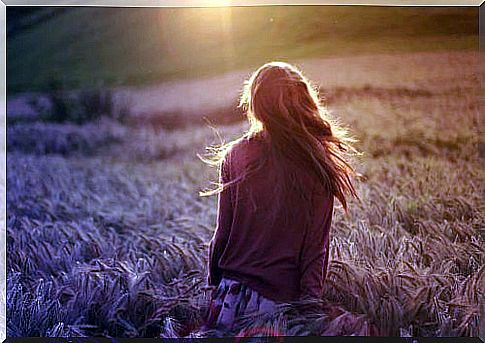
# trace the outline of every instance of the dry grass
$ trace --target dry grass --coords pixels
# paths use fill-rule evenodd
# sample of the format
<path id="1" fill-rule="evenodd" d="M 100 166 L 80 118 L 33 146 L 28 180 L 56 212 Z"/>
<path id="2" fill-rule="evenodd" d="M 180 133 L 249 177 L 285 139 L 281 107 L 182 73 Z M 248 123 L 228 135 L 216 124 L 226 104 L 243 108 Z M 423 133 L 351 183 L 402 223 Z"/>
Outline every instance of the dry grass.
<path id="1" fill-rule="evenodd" d="M 475 57 L 465 54 L 450 67 L 439 74 L 435 69 L 409 69 L 407 77 L 391 79 L 384 75 L 371 87 L 350 80 L 326 89 L 330 108 L 354 132 L 365 155 L 357 163 L 367 180 L 357 186 L 362 201 L 353 201 L 348 218 L 336 209 L 332 230 L 331 259 L 323 302 L 283 305 L 271 317 L 257 316 L 243 319 L 235 332 L 197 332 L 208 299 L 204 289 L 207 242 L 211 237 L 216 215 L 215 199 L 199 198 L 196 193 L 216 175 L 194 157 L 206 144 L 217 141 L 211 129 L 202 127 L 170 131 L 145 128 L 125 128 L 119 143 L 98 147 L 92 154 L 42 155 L 23 152 L 21 147 L 9 143 L 7 208 L 8 254 L 8 336 L 72 336 L 81 335 L 169 337 L 235 334 L 265 327 L 271 334 L 304 335 L 353 335 L 478 336 L 480 305 L 483 301 L 485 275 L 482 242 L 478 231 L 484 227 L 483 181 L 485 177 L 477 152 L 478 81 Z M 244 123 L 220 128 L 223 138 L 233 137 L 243 130 Z M 447 66 L 446 57 L 429 55 L 438 65 Z"/>

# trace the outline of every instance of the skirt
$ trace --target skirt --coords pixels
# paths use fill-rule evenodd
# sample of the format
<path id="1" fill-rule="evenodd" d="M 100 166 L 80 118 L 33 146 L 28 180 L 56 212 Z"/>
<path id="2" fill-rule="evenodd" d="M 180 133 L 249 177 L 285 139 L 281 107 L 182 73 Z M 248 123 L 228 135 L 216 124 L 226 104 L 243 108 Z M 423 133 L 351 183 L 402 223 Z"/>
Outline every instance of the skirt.
<path id="1" fill-rule="evenodd" d="M 213 294 L 210 303 L 206 323 L 206 327 L 211 328 L 229 330 L 233 328 L 236 321 L 242 316 L 258 313 L 259 314 L 274 312 L 276 306 L 275 302 L 264 297 L 254 290 L 240 282 L 226 278 L 222 278 L 221 282 Z"/>

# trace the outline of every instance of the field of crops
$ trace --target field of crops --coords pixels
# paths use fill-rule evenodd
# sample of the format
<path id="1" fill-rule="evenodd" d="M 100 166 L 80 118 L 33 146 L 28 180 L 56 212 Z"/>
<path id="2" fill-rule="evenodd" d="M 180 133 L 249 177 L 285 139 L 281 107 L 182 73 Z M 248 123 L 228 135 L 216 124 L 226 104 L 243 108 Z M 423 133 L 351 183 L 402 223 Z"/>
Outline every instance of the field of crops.
<path id="1" fill-rule="evenodd" d="M 479 334 L 479 314 L 483 310 L 483 289 L 485 274 L 479 230 L 485 226 L 483 195 L 484 174 L 478 151 L 478 55 L 471 52 L 421 54 L 416 63 L 398 74 L 392 74 L 393 66 L 399 64 L 402 55 L 390 55 L 382 59 L 378 69 L 382 74 L 367 80 L 356 73 L 346 73 L 343 67 L 333 71 L 338 84 L 325 87 L 330 111 L 352 130 L 364 155 L 356 163 L 365 180 L 357 185 L 361 201 L 352 201 L 348 218 L 339 207 L 335 211 L 332 229 L 331 258 L 322 304 L 308 303 L 284 305 L 273 316 L 245 318 L 233 332 L 202 333 L 197 330 L 207 304 L 205 287 L 207 245 L 213 232 L 216 215 L 216 198 L 199 198 L 198 191 L 209 186 L 217 173 L 197 159 L 196 153 L 203 153 L 205 144 L 215 144 L 220 140 L 212 128 L 202 125 L 169 130 L 143 126 L 129 126 L 107 120 L 82 125 L 35 122 L 20 122 L 7 127 L 7 247 L 8 251 L 7 336 L 79 336 L 170 337 L 236 334 L 248 329 L 269 328 L 274 334 L 297 335 L 359 335 L 450 336 Z M 218 127 L 220 135 L 227 140 L 243 133 L 245 122 Z M 352 66 L 353 58 L 346 58 L 344 66 Z M 314 81 L 325 82 L 325 76 L 321 75 Z M 319 60 L 312 60 L 315 71 Z"/>

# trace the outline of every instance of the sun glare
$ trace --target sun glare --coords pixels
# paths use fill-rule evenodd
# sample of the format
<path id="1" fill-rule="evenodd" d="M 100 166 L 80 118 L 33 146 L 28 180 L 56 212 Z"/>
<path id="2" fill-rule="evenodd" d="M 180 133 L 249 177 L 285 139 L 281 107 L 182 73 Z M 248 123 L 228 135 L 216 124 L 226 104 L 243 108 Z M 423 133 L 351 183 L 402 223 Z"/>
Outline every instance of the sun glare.
<path id="1" fill-rule="evenodd" d="M 231 5 L 231 1 L 229 0 L 210 0 L 207 5 L 211 7 L 218 7 L 229 6 Z"/>

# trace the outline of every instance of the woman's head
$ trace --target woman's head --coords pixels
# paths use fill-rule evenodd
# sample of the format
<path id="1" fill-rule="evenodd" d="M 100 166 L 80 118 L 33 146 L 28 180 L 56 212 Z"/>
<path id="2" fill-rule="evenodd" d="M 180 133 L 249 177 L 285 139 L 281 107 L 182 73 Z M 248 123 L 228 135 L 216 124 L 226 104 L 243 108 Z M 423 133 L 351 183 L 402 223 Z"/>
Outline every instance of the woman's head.
<path id="1" fill-rule="evenodd" d="M 280 166 L 282 177 L 279 187 L 286 191 L 293 191 L 297 189 L 304 189 L 304 185 L 298 185 L 300 179 L 297 175 L 285 175 L 285 168 L 290 162 L 299 166 L 301 170 L 310 172 L 321 184 L 326 192 L 336 197 L 347 211 L 346 195 L 357 196 L 350 177 L 358 175 L 348 162 L 345 155 L 351 151 L 355 151 L 350 144 L 353 140 L 346 136 L 346 132 L 335 123 L 331 122 L 325 109 L 320 103 L 318 94 L 309 81 L 296 67 L 284 62 L 271 62 L 265 64 L 255 71 L 245 83 L 239 106 L 245 109 L 250 126 L 245 137 L 264 136 L 267 142 L 266 156 L 255 165 L 248 167 L 246 172 L 247 176 L 261 168 L 265 160 L 272 159 Z M 231 146 L 237 142 L 237 140 L 220 147 L 214 161 L 220 164 Z"/>
<path id="2" fill-rule="evenodd" d="M 275 134 L 279 131 L 291 131 L 296 128 L 299 129 L 306 124 L 309 124 L 319 112 L 319 101 L 318 96 L 310 83 L 297 68 L 291 65 L 283 62 L 271 62 L 265 64 L 252 74 L 248 81 L 246 81 L 239 105 L 245 109 L 251 125 L 250 131 L 255 132 L 265 130 L 269 133 Z"/>

